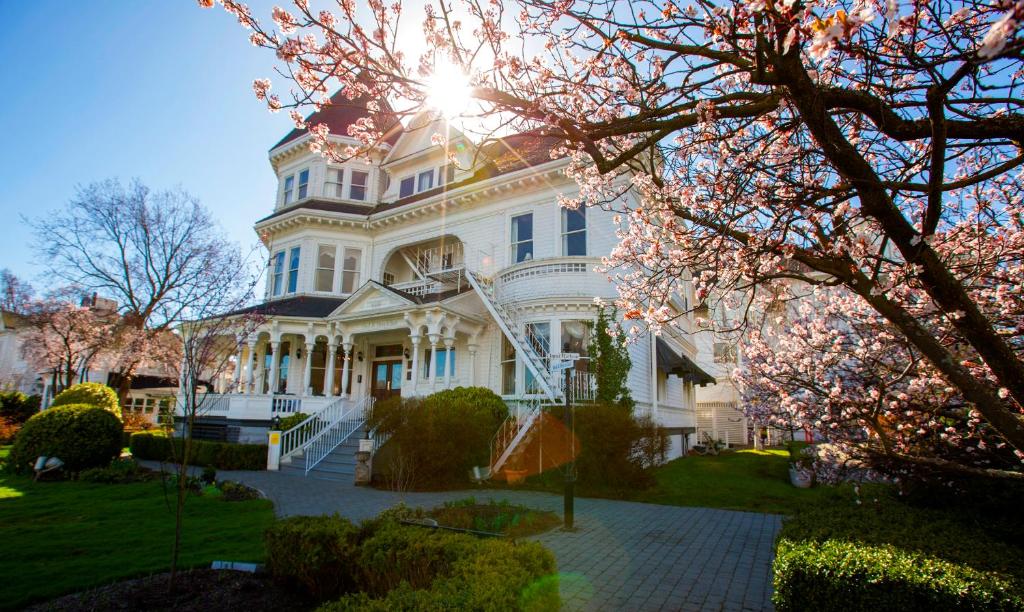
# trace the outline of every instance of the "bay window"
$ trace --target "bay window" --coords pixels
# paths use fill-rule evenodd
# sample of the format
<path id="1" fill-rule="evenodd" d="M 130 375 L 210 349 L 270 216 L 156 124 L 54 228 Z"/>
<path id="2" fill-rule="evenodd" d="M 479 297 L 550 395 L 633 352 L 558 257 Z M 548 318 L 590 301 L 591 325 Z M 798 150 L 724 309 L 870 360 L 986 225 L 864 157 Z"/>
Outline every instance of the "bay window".
<path id="1" fill-rule="evenodd" d="M 366 191 L 368 176 L 368 172 L 362 171 L 353 171 L 351 174 L 351 183 L 349 193 L 349 198 L 353 200 L 359 200 L 361 201 L 366 199 Z"/>
<path id="2" fill-rule="evenodd" d="M 309 169 L 304 169 L 299 173 L 298 188 L 298 199 L 303 199 L 307 197 L 308 190 L 309 174 Z"/>
<path id="3" fill-rule="evenodd" d="M 344 168 L 337 169 L 328 169 L 327 180 L 324 187 L 324 195 L 330 197 L 343 198 Z"/>
<path id="4" fill-rule="evenodd" d="M 581 206 L 575 210 L 562 207 L 561 222 L 562 244 L 562 255 L 567 256 L 583 256 L 587 255 L 586 240 L 586 225 L 585 208 Z"/>
<path id="5" fill-rule="evenodd" d="M 281 295 L 284 289 L 283 280 L 284 262 L 285 254 L 283 250 L 274 255 L 273 259 L 272 280 L 272 295 L 276 297 Z"/>
<path id="6" fill-rule="evenodd" d="M 288 204 L 292 201 L 293 197 L 294 187 L 294 175 L 292 175 L 284 178 L 284 198 L 283 200 L 284 204 Z"/>

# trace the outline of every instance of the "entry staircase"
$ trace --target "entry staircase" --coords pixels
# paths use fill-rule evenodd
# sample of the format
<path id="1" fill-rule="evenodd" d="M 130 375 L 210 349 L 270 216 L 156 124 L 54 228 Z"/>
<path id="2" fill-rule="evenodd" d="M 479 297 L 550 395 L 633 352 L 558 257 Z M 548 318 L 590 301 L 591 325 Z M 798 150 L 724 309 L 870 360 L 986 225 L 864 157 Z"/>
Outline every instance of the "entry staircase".
<path id="1" fill-rule="evenodd" d="M 491 441 L 490 464 L 487 470 L 478 472 L 481 479 L 490 479 L 500 474 L 514 456 L 529 443 L 544 406 L 565 402 L 562 387 L 549 370 L 550 353 L 548 344 L 530 333 L 530 327 L 520 324 L 514 313 L 507 308 L 498 297 L 492 280 L 467 269 L 466 274 L 467 281 L 480 297 L 486 308 L 527 368 L 543 394 L 542 398 L 525 406 L 515 405 Z"/>
<path id="2" fill-rule="evenodd" d="M 280 470 L 323 479 L 350 482 L 354 481 L 355 454 L 358 450 L 360 439 L 367 437 L 366 422 L 375 400 L 372 396 L 354 401 L 347 398 L 340 398 L 294 427 L 282 433 Z"/>

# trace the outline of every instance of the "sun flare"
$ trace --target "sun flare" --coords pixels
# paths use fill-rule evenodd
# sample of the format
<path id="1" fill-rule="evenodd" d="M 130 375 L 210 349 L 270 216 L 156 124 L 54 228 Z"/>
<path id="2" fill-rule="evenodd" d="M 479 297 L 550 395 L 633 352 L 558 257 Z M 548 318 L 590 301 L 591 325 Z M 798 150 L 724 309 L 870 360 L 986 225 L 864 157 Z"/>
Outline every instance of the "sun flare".
<path id="1" fill-rule="evenodd" d="M 443 63 L 435 66 L 435 71 L 428 79 L 428 94 L 426 102 L 429 106 L 439 111 L 447 118 L 455 118 L 467 112 L 471 101 L 470 84 L 468 76 L 457 67 L 448 63 Z"/>

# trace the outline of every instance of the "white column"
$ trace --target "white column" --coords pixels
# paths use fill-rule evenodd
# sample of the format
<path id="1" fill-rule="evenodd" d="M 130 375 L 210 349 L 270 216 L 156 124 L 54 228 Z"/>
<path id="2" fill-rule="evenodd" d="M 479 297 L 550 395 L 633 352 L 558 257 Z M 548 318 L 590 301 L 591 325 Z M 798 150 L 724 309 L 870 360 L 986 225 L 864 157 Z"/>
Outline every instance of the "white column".
<path id="1" fill-rule="evenodd" d="M 651 418 L 656 420 L 658 411 L 658 375 L 656 345 L 656 336 L 652 331 L 650 334 L 650 349 L 652 385 L 651 394 Z"/>
<path id="2" fill-rule="evenodd" d="M 232 387 L 232 392 L 237 393 L 241 393 L 242 371 L 244 355 L 244 344 L 240 343 L 238 349 Z"/>
<path id="3" fill-rule="evenodd" d="M 440 339 L 438 334 L 429 334 L 428 338 L 431 348 L 431 355 L 428 364 L 429 381 L 431 392 L 436 391 L 436 385 L 438 373 L 437 368 L 438 359 L 437 358 L 437 347 L 439 339 Z"/>
<path id="4" fill-rule="evenodd" d="M 347 389 L 349 385 L 351 353 L 353 345 L 351 342 L 346 342 L 342 344 L 343 352 L 343 367 L 341 385 L 340 397 L 348 397 Z"/>
<path id="5" fill-rule="evenodd" d="M 446 351 L 445 356 L 444 386 L 445 390 L 451 388 L 452 362 L 452 350 L 455 340 L 454 336 L 451 338 L 445 338 L 444 341 Z"/>
<path id="6" fill-rule="evenodd" d="M 417 334 L 410 336 L 412 347 L 412 366 L 411 379 L 412 385 L 411 392 L 413 396 L 417 395 L 417 382 L 419 378 L 419 366 L 420 348 L 421 336 Z"/>
<path id="7" fill-rule="evenodd" d="M 256 344 L 255 340 L 250 340 L 247 344 L 248 348 L 247 365 L 248 369 L 246 376 L 245 393 L 254 393 L 254 382 L 255 352 Z"/>
<path id="8" fill-rule="evenodd" d="M 327 344 L 328 353 L 327 354 L 325 376 L 324 387 L 324 395 L 327 397 L 333 397 L 333 391 L 334 373 L 337 344 L 333 340 Z"/>
<path id="9" fill-rule="evenodd" d="M 266 344 L 264 344 L 262 348 L 258 349 L 256 353 L 255 388 L 253 392 L 257 394 L 263 394 L 265 373 L 264 371 Z"/>
<path id="10" fill-rule="evenodd" d="M 293 340 L 290 344 L 290 355 L 286 385 L 284 392 L 293 392 L 294 389 L 301 386 L 301 381 L 296 380 L 299 374 L 298 367 L 298 356 L 301 345 Z"/>
<path id="11" fill-rule="evenodd" d="M 475 364 L 478 345 L 474 344 L 468 344 L 469 358 L 469 369 L 468 386 L 475 386 Z"/>
<path id="12" fill-rule="evenodd" d="M 269 344 L 272 354 L 270 370 L 270 382 L 268 388 L 268 394 L 273 395 L 276 391 L 278 383 L 280 364 L 280 340 L 271 340 Z"/>
<path id="13" fill-rule="evenodd" d="M 301 395 L 311 395 L 311 376 L 312 356 L 315 345 L 313 342 L 305 342 L 305 353 L 304 370 L 302 391 Z"/>

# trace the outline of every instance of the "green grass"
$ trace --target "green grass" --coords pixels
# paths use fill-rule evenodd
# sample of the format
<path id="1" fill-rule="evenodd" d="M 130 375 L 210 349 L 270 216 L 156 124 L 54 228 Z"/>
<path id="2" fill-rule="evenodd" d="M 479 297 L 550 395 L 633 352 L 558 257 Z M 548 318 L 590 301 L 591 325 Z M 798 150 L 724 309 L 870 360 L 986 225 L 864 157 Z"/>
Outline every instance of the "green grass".
<path id="1" fill-rule="evenodd" d="M 828 487 L 817 487 L 810 489 L 799 489 L 790 484 L 788 474 L 788 453 L 784 450 L 742 450 L 734 452 L 724 452 L 717 456 L 689 456 L 671 461 L 655 471 L 656 486 L 631 496 L 635 501 L 684 506 L 696 506 L 784 514 L 792 514 L 800 507 L 830 494 L 833 490 Z"/>
<path id="2" fill-rule="evenodd" d="M 173 491 L 165 498 L 163 485 L 157 481 L 114 485 L 77 482 L 32 482 L 31 478 L 0 475 L 0 539 L 4 544 L 0 564 L 4 585 L 0 592 L 0 609 L 11 609 L 130 577 L 162 572 L 168 569 L 174 532 Z M 262 531 L 273 522 L 272 503 L 266 500 L 229 503 L 213 497 L 190 497 L 186 505 L 180 567 L 204 566 L 214 560 L 261 561 L 264 557 Z"/>

